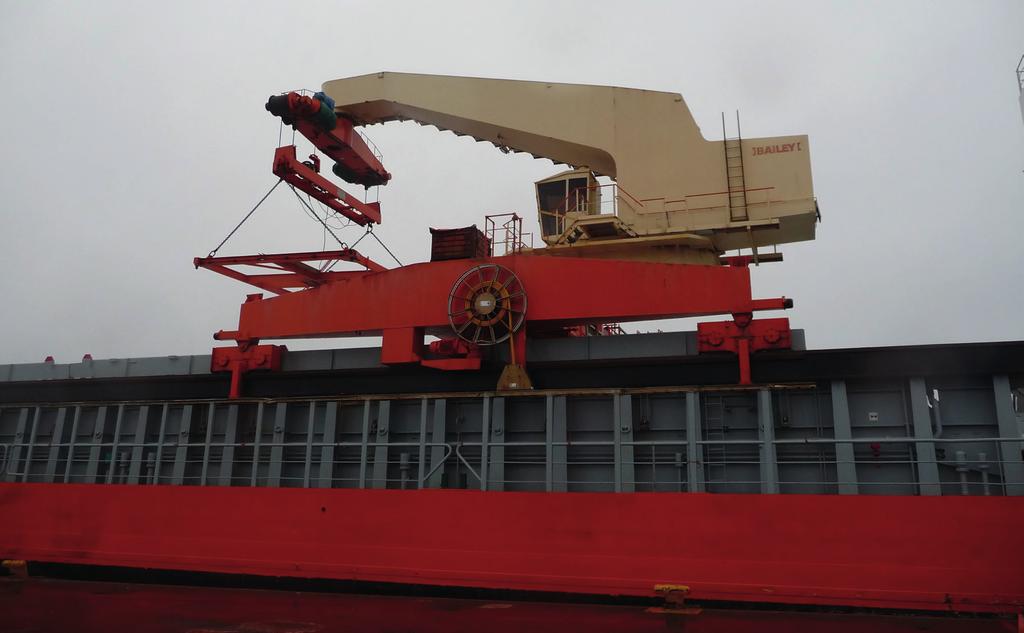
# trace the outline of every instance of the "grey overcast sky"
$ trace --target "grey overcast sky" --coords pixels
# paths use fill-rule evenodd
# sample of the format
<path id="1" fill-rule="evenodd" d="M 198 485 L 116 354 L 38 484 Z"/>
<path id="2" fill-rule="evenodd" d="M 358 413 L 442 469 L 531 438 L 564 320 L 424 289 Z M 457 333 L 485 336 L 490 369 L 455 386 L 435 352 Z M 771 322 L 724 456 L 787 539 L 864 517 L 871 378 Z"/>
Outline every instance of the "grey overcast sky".
<path id="1" fill-rule="evenodd" d="M 746 137 L 808 133 L 815 187 L 824 218 L 815 241 L 784 247 L 786 261 L 752 271 L 757 296 L 794 296 L 793 324 L 806 330 L 809 344 L 815 348 L 1023 339 L 1024 137 L 1014 69 L 1024 49 L 1024 4 L 1018 1 L 922 2 L 359 2 L 1 2 L 0 6 L 0 326 L 0 363 L 40 361 L 46 354 L 68 363 L 88 352 L 98 358 L 209 352 L 212 331 L 234 326 L 247 286 L 191 266 L 192 257 L 207 254 L 274 181 L 270 168 L 279 125 L 262 107 L 268 95 L 288 89 L 317 87 L 325 80 L 383 70 L 615 85 L 682 92 L 706 138 L 720 139 L 720 112 L 740 109 Z M 428 226 L 466 226 L 489 212 L 518 210 L 534 221 L 532 182 L 562 168 L 410 123 L 369 128 L 395 179 L 380 193 L 385 221 L 377 233 L 407 262 L 428 258 Z M 221 253 L 233 254 L 321 248 L 322 233 L 286 190 L 277 191 Z M 368 254 L 383 261 L 387 255 L 369 247 Z"/>

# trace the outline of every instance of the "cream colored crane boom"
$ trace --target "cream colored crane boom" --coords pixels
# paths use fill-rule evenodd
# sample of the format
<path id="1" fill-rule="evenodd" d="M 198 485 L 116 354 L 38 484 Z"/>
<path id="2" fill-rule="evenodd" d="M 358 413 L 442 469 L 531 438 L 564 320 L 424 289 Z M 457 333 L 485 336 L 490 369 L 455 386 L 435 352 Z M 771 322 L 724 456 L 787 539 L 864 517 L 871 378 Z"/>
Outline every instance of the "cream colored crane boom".
<path id="1" fill-rule="evenodd" d="M 544 236 L 550 247 L 572 249 L 576 255 L 595 248 L 611 251 L 659 248 L 663 253 L 654 259 L 708 260 L 723 251 L 813 239 L 816 219 L 807 136 L 796 136 L 708 141 L 702 135 L 681 95 L 673 93 L 614 87 L 384 72 L 324 82 L 323 91 L 335 100 L 337 113 L 362 126 L 394 120 L 412 120 L 579 168 L 614 179 L 618 186 L 611 206 L 562 209 L 557 231 Z"/>

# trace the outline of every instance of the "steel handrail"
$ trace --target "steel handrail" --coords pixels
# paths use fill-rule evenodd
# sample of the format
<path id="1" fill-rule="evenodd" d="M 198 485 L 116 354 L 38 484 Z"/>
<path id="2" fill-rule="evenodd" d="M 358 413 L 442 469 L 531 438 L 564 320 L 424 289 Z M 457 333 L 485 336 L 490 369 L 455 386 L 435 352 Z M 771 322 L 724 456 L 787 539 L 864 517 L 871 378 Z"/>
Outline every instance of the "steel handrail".
<path id="1" fill-rule="evenodd" d="M 200 447 L 223 448 L 256 448 L 256 442 L 195 442 L 159 441 L 139 442 L 133 441 L 69 442 L 14 442 L 0 445 L 4 450 L 4 461 L 10 448 L 76 448 L 80 449 L 101 448 L 160 448 L 196 448 Z M 941 443 L 1024 442 L 1024 437 L 972 437 L 948 438 L 905 436 L 901 437 L 876 437 L 843 439 L 829 438 L 794 438 L 774 439 L 769 442 L 778 445 L 836 444 L 864 444 Z M 666 440 L 616 440 L 514 441 L 499 442 L 493 441 L 459 442 L 459 446 L 475 447 L 490 446 L 506 447 L 553 446 L 566 447 L 581 446 L 684 446 L 690 442 L 686 438 Z M 449 446 L 446 442 L 431 442 L 403 441 L 399 442 L 377 441 L 363 441 L 309 442 L 304 441 L 274 442 L 261 441 L 258 446 L 262 450 L 268 448 L 356 448 L 364 446 L 371 447 L 426 447 Z M 700 439 L 693 441 L 698 445 L 752 445 L 769 443 L 762 438 L 728 440 Z"/>
<path id="2" fill-rule="evenodd" d="M 455 447 L 455 454 L 457 457 L 476 478 L 478 481 L 483 482 L 482 478 L 467 460 L 461 453 L 462 442 L 458 442 Z"/>
<path id="3" fill-rule="evenodd" d="M 419 487 L 422 488 L 427 481 L 438 471 L 440 467 L 444 465 L 448 459 L 452 454 L 453 450 L 450 444 L 445 443 L 446 452 L 438 462 L 430 470 L 423 478 L 419 480 Z"/>

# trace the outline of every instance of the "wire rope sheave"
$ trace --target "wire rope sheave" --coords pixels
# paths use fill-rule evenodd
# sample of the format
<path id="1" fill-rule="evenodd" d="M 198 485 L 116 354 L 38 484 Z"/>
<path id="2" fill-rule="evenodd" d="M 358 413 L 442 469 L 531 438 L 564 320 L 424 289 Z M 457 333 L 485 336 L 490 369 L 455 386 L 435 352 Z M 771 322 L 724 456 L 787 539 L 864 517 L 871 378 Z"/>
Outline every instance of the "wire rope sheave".
<path id="1" fill-rule="evenodd" d="M 514 272 L 500 265 L 489 263 L 472 267 L 460 276 L 454 284 L 448 298 L 448 319 L 455 334 L 463 340 L 478 345 L 493 345 L 507 340 L 524 323 L 527 307 L 527 294 L 522 282 Z"/>

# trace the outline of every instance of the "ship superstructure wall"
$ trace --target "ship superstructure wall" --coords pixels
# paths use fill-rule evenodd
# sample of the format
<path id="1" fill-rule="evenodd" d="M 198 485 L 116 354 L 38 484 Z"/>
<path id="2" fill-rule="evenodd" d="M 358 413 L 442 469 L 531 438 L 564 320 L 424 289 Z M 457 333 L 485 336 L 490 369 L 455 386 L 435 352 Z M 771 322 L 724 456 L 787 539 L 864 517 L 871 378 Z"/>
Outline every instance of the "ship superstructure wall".
<path id="1" fill-rule="evenodd" d="M 441 488 L 499 491 L 662 492 L 913 495 L 1024 495 L 1022 403 L 1009 374 L 965 376 L 840 379 L 749 388 L 675 387 L 616 389 L 555 389 L 513 394 L 486 392 L 237 400 L 163 400 L 0 404 L 0 480 L 8 482 L 149 485 L 396 489 Z"/>

